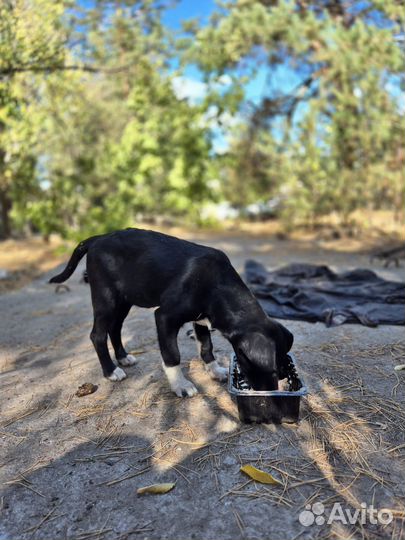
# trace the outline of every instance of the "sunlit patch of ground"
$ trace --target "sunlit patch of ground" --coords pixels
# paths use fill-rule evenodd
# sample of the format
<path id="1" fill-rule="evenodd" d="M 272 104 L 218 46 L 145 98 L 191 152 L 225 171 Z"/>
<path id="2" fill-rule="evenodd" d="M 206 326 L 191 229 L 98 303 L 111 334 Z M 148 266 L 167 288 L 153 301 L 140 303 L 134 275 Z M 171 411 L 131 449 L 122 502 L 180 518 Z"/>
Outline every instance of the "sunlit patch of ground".
<path id="1" fill-rule="evenodd" d="M 53 540 L 57 538 L 115 540 L 134 537 L 145 539 L 253 540 L 259 538 L 396 540 L 405 539 L 405 397 L 404 372 L 394 371 L 394 366 L 404 361 L 405 349 L 403 327 L 366 328 L 356 324 L 327 328 L 324 324 L 299 321 L 283 321 L 295 336 L 294 351 L 299 372 L 311 392 L 303 401 L 299 424 L 243 426 L 225 385 L 211 380 L 196 355 L 196 347 L 183 328 L 179 336 L 183 370 L 200 391 L 193 399 L 179 399 L 171 393 L 163 374 L 152 310 L 133 308 L 124 326 L 124 342 L 140 362 L 127 370 L 128 378 L 116 385 L 104 379 L 89 337 L 92 317 L 89 286 L 80 282 L 83 260 L 64 294 L 55 294 L 55 287 L 40 279 L 17 292 L 0 296 L 0 386 L 0 537 L 27 540 Z M 339 271 L 352 267 L 367 267 L 390 279 L 403 279 L 403 268 L 384 268 L 379 260 L 371 264 L 368 256 L 320 247 L 315 243 L 238 234 L 203 232 L 188 237 L 226 250 L 236 268 L 241 269 L 246 258 L 253 258 L 272 268 L 295 261 L 327 264 Z M 335 502 L 354 513 L 363 504 L 392 510 L 393 521 L 389 524 L 326 522 Z M 262 485 L 240 473 L 240 466 L 250 464 L 272 474 L 282 485 Z M 163 496 L 137 496 L 138 488 L 161 482 L 176 482 L 175 488 Z M 325 506 L 322 523 L 303 524 L 299 519 L 306 506 L 319 503 Z M 224 363 L 229 357 L 231 346 L 214 331 L 213 338 L 215 354 Z M 98 386 L 97 392 L 83 397 L 75 395 L 79 386 L 88 381 Z"/>
<path id="2" fill-rule="evenodd" d="M 33 237 L 17 240 L 11 239 L 0 242 L 0 269 L 6 270 L 8 275 L 5 279 L 0 279 L 0 294 L 12 290 L 18 289 L 65 260 L 67 256 L 63 249 L 63 243 L 57 236 L 52 236 L 49 242 L 45 242 L 41 237 Z"/>

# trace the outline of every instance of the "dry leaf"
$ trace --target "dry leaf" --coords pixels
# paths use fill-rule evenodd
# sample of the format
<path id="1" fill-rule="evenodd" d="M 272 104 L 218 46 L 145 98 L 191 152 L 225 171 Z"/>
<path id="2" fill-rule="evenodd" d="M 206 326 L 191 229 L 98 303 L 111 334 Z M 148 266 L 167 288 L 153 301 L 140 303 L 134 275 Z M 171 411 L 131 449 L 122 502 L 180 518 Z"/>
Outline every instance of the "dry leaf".
<path id="1" fill-rule="evenodd" d="M 254 480 L 261 483 L 265 484 L 282 485 L 282 483 L 276 479 L 270 474 L 266 472 L 262 471 L 251 465 L 245 465 L 240 468 L 240 471 L 244 473 Z"/>
<path id="2" fill-rule="evenodd" d="M 137 489 L 137 493 L 138 495 L 147 494 L 164 494 L 170 491 L 175 487 L 176 483 L 164 483 L 160 484 L 155 484 L 148 486 L 142 487 Z"/>
<path id="3" fill-rule="evenodd" d="M 398 371 L 405 370 L 405 364 L 398 364 L 400 365 L 396 365 L 394 368 L 395 371 Z"/>
<path id="4" fill-rule="evenodd" d="M 81 397 L 92 394 L 93 393 L 97 391 L 98 387 L 98 386 L 91 383 L 85 383 L 80 386 L 79 387 L 75 394 L 77 397 Z"/>

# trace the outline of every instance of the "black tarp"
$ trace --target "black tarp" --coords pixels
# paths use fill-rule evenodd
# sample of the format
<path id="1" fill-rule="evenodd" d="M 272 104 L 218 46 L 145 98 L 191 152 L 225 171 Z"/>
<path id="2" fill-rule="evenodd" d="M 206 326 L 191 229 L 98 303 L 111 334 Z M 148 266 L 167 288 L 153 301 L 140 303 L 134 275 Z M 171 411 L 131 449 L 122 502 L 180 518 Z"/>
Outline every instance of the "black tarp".
<path id="1" fill-rule="evenodd" d="M 271 271 L 256 261 L 248 260 L 245 264 L 245 280 L 252 291 L 268 315 L 276 318 L 302 320 L 313 322 L 322 321 L 328 326 L 335 326 L 347 323 L 358 323 L 368 326 L 376 326 L 380 324 L 405 325 L 405 283 L 385 280 L 369 269 L 357 269 L 337 274 L 326 266 L 296 263 Z"/>

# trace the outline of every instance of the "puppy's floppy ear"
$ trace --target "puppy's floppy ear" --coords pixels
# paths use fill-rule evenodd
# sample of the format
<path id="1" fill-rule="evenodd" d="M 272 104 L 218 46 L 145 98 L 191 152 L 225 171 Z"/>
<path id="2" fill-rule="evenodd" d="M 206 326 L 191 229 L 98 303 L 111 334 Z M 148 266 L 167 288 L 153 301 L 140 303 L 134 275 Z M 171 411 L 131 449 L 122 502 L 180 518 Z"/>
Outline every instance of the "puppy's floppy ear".
<path id="1" fill-rule="evenodd" d="M 242 372 L 244 376 L 255 390 L 278 390 L 278 382 L 276 358 L 276 346 L 274 340 L 259 332 L 253 331 L 240 336 L 236 343 L 232 343 Z"/>
<path id="2" fill-rule="evenodd" d="M 294 338 L 292 333 L 286 328 L 280 324 L 278 331 L 279 337 L 277 344 L 277 361 L 278 375 L 279 379 L 283 379 L 287 377 L 289 370 L 288 365 L 287 354 L 290 350 L 293 344 Z"/>
<path id="3" fill-rule="evenodd" d="M 247 333 L 239 340 L 237 353 L 240 352 L 247 358 L 254 368 L 258 368 L 265 371 L 273 371 L 275 368 L 276 349 L 275 342 L 271 339 L 259 332 Z"/>
<path id="4" fill-rule="evenodd" d="M 278 356 L 283 356 L 287 354 L 291 349 L 293 344 L 294 338 L 293 334 L 285 327 L 281 324 L 277 322 L 276 331 L 276 340 L 277 352 Z"/>

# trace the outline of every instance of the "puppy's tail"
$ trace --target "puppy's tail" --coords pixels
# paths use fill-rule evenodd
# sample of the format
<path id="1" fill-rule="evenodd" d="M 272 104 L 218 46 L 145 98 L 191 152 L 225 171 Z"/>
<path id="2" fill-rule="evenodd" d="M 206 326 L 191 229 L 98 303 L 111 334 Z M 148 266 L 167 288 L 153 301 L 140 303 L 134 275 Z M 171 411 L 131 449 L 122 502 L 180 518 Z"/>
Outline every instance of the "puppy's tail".
<path id="1" fill-rule="evenodd" d="M 59 274 L 53 277 L 49 281 L 49 283 L 61 283 L 65 281 L 72 275 L 80 261 L 88 251 L 89 247 L 93 244 L 93 242 L 99 238 L 104 235 L 98 235 L 87 239 L 79 243 L 77 247 L 74 250 L 68 263 L 63 271 Z"/>

